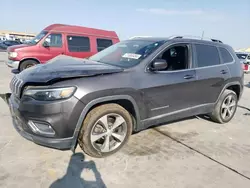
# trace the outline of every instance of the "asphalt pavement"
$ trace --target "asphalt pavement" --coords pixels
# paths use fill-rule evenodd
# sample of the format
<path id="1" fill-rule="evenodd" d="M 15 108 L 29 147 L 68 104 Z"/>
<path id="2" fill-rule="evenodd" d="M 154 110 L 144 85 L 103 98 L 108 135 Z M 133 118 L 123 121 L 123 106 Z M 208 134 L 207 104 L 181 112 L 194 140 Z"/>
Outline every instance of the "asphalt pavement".
<path id="1" fill-rule="evenodd" d="M 234 188 L 250 187 L 250 118 L 249 114 L 250 102 L 249 98 L 250 94 L 250 88 L 247 87 L 250 80 L 250 75 L 246 75 L 245 80 L 246 86 L 235 117 L 230 123 L 223 125 L 214 123 L 205 117 L 193 117 L 180 121 L 169 123 L 163 126 L 150 129 L 143 131 L 132 136 L 128 143 L 121 151 L 114 155 L 103 159 L 97 159 L 91 158 L 82 153 L 79 147 L 73 155 L 71 151 L 60 151 L 43 147 L 26 140 L 19 135 L 15 130 L 12 125 L 10 114 L 7 106 L 3 100 L 0 100 L 0 187 L 7 188 L 44 188 L 48 187 L 52 188 L 87 187 L 130 188 Z M 12 76 L 11 69 L 6 66 L 3 61 L 6 60 L 6 53 L 0 53 L 0 93 L 4 93 L 9 92 L 9 83 Z"/>

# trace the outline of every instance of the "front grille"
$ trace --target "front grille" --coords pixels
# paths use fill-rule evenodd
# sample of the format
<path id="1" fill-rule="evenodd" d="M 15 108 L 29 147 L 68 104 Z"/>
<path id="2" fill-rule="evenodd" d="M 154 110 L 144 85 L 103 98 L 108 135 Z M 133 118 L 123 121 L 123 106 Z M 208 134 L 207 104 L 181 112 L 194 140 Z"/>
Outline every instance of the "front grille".
<path id="1" fill-rule="evenodd" d="M 13 93 L 18 97 L 20 97 L 23 84 L 23 81 L 16 76 L 15 75 L 11 81 L 10 86 L 10 88 L 12 93 Z"/>

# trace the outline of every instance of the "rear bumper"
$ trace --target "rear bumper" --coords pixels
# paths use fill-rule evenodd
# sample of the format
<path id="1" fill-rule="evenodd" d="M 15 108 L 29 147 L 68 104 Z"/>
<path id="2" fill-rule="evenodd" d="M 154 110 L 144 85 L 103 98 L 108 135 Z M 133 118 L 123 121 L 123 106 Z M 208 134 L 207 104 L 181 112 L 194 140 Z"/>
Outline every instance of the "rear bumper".
<path id="1" fill-rule="evenodd" d="M 51 120 L 50 125 L 55 132 L 56 134 L 53 136 L 40 135 L 35 132 L 32 130 L 32 126 L 31 128 L 28 123 L 31 117 L 28 113 L 21 111 L 20 110 L 22 104 L 18 104 L 16 101 L 15 97 L 12 95 L 8 94 L 7 96 L 6 94 L 6 101 L 9 107 L 11 114 L 13 125 L 16 130 L 20 135 L 26 139 L 31 141 L 39 145 L 45 146 L 51 148 L 62 150 L 74 149 L 75 147 L 76 139 L 78 139 L 73 136 L 73 133 L 72 136 L 61 136 L 58 132 L 58 128 L 56 124 L 55 125 L 55 121 Z M 39 110 L 41 112 L 41 107 L 40 105 L 40 110 L 34 103 L 33 108 L 38 110 L 36 113 L 32 113 L 32 118 L 31 120 L 35 119 L 35 120 L 39 119 L 39 121 L 43 119 L 44 121 L 42 122 L 46 122 L 46 118 L 41 118 L 44 116 L 41 114 L 39 114 Z M 67 127 L 65 127 L 65 122 L 64 124 L 65 119 L 60 119 L 60 116 L 52 115 L 48 118 L 52 119 L 54 118 L 59 122 L 61 126 L 61 130 L 65 132 L 69 132 Z M 46 104 L 42 107 L 44 111 L 45 110 L 47 109 Z M 72 129 L 74 126 L 76 125 L 72 125 Z"/>
<path id="2" fill-rule="evenodd" d="M 7 60 L 6 65 L 9 67 L 16 69 L 18 69 L 19 65 L 20 62 L 18 61 Z"/>

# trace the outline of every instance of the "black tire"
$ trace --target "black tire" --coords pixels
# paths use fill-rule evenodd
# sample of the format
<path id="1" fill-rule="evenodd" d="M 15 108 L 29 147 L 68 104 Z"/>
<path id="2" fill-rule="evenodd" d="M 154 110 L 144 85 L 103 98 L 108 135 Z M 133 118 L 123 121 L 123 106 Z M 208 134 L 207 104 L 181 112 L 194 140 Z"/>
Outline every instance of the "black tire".
<path id="1" fill-rule="evenodd" d="M 28 68 L 37 65 L 35 64 L 39 64 L 34 60 L 25 60 L 27 61 L 23 61 L 20 66 L 19 69 L 21 71 L 22 71 Z"/>
<path id="2" fill-rule="evenodd" d="M 78 141 L 79 144 L 82 150 L 88 155 L 92 157 L 100 158 L 109 156 L 116 152 L 123 147 L 123 145 L 127 142 L 129 138 L 132 133 L 133 122 L 131 116 L 128 111 L 119 105 L 115 104 L 111 103 L 113 104 L 105 104 L 97 107 L 91 110 L 87 115 L 84 121 L 79 134 Z M 108 152 L 103 152 L 99 150 L 98 150 L 92 145 L 91 140 L 91 132 L 94 126 L 99 119 L 104 116 L 108 114 L 112 114 L 113 113 L 117 114 L 121 116 L 122 116 L 126 123 L 127 127 L 126 135 L 124 139 L 117 148 L 112 151 Z"/>
<path id="3" fill-rule="evenodd" d="M 229 122 L 234 116 L 236 112 L 238 104 L 238 98 L 235 92 L 231 90 L 226 89 L 222 94 L 219 99 L 213 111 L 210 115 L 211 119 L 216 122 L 221 124 Z M 234 110 L 230 118 L 224 119 L 222 116 L 222 106 L 225 101 L 229 96 L 232 96 L 236 103 L 235 109 Z"/>

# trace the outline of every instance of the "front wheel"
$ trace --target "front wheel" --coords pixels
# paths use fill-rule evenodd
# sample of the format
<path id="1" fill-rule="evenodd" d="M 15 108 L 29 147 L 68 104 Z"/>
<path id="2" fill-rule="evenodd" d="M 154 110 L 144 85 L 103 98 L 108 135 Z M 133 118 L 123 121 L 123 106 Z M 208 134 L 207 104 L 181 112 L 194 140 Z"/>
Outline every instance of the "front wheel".
<path id="1" fill-rule="evenodd" d="M 22 71 L 26 69 L 36 65 L 38 63 L 36 61 L 32 60 L 26 60 L 22 62 L 19 69 L 21 70 L 19 71 Z"/>
<path id="2" fill-rule="evenodd" d="M 116 152 L 127 142 L 129 138 L 132 133 L 132 129 L 133 125 L 131 115 L 124 108 L 117 104 L 106 104 L 97 107 L 90 111 L 87 115 L 84 121 L 79 135 L 78 142 L 83 151 L 87 154 L 93 157 L 97 157 L 99 158 L 108 156 Z"/>
<path id="3" fill-rule="evenodd" d="M 215 106 L 214 110 L 210 116 L 213 121 L 220 123 L 226 123 L 230 121 L 234 116 L 237 108 L 238 103 L 238 99 L 236 94 L 234 91 L 230 90 L 225 90 L 221 96 L 219 100 Z"/>

